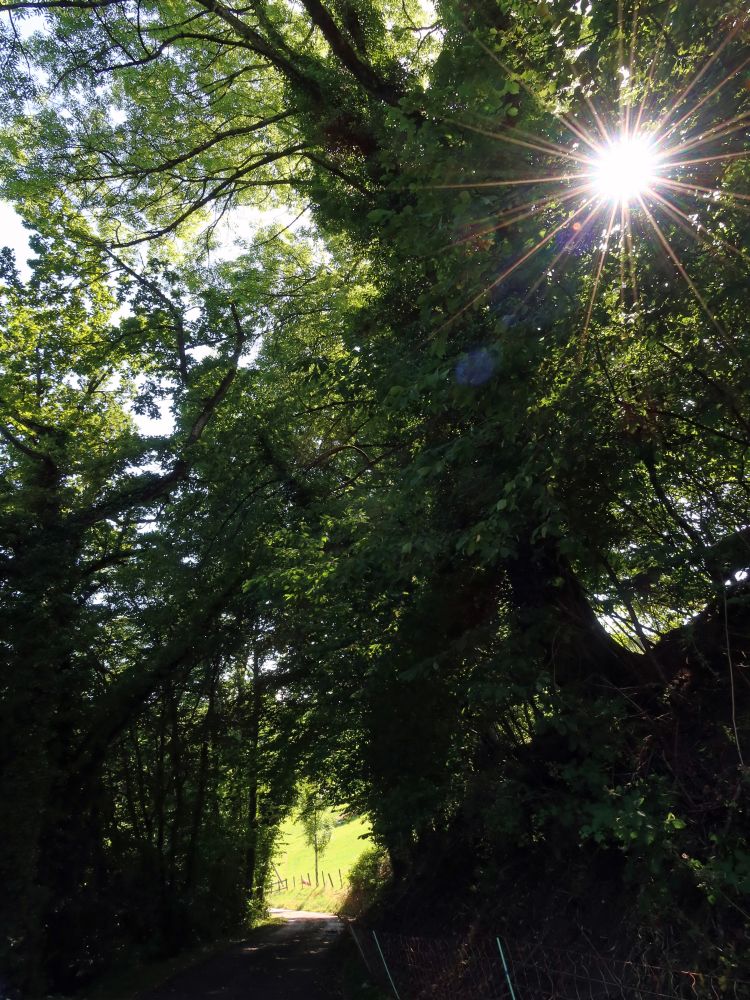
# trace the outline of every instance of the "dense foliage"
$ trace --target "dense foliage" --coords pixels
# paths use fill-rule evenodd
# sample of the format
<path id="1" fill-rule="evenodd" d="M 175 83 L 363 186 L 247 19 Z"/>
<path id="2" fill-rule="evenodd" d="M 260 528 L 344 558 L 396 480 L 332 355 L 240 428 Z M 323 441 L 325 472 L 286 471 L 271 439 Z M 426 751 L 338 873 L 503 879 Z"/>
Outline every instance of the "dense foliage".
<path id="1" fill-rule="evenodd" d="M 166 948 L 238 927 L 261 896 L 276 827 L 302 774 L 367 814 L 388 857 L 403 913 L 439 879 L 445 896 L 476 913 L 499 898 L 517 933 L 591 936 L 622 951 L 677 949 L 732 970 L 746 962 L 750 643 L 747 286 L 746 19 L 733 4 L 444 2 L 430 15 L 408 0 L 250 0 L 14 0 L 4 3 L 3 189 L 35 231 L 36 260 L 27 283 L 3 257 L 0 456 L 2 501 L 2 802 L 14 821 L 3 846 L 2 967 L 32 997 L 51 984 L 70 989 L 126 949 Z M 671 117 L 679 141 L 707 135 L 670 202 L 620 215 L 588 215 L 570 180 L 509 184 L 570 173 L 570 114 L 589 131 L 616 120 L 625 106 L 648 122 Z M 247 206 L 282 206 L 307 227 L 258 231 L 231 261 L 221 263 L 222 217 L 252 218 Z M 133 415 L 155 412 L 171 406 L 175 429 L 155 437 L 139 431 Z"/>

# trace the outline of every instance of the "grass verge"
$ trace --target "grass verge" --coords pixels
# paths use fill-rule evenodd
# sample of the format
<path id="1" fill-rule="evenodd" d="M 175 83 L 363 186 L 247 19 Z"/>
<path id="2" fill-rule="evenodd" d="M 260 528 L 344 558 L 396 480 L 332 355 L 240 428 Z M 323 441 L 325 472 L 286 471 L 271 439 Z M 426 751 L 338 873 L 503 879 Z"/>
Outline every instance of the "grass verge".
<path id="1" fill-rule="evenodd" d="M 326 913 L 338 913 L 348 894 L 346 886 L 342 889 L 336 889 L 317 887 L 298 886 L 294 887 L 290 884 L 290 889 L 280 892 L 269 893 L 266 900 L 268 906 L 296 910 L 302 910 Z"/>

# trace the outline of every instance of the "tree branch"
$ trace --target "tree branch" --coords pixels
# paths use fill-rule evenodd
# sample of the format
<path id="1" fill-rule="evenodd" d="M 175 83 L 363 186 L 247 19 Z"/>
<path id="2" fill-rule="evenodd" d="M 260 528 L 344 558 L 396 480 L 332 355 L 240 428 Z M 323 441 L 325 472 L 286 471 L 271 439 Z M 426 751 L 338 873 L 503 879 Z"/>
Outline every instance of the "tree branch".
<path id="1" fill-rule="evenodd" d="M 56 8 L 69 9 L 92 9 L 109 7 L 122 3 L 122 0 L 14 0 L 14 2 L 3 3 L 0 7 L 0 13 L 28 10 L 43 10 Z"/>
<path id="2" fill-rule="evenodd" d="M 50 456 L 45 453 L 37 451 L 4 427 L 0 426 L 0 435 L 10 444 L 28 457 L 42 464 L 46 467 L 47 471 L 56 475 L 58 471 L 57 465 Z"/>
<path id="3" fill-rule="evenodd" d="M 369 64 L 362 60 L 353 47 L 341 32 L 329 12 L 319 0 L 303 0 L 304 5 L 314 24 L 319 28 L 334 54 L 342 64 L 368 92 L 389 105 L 397 106 L 403 95 L 403 91 L 382 79 Z"/>
<path id="4" fill-rule="evenodd" d="M 114 180 L 123 177 L 130 177 L 141 178 L 168 171 L 200 155 L 225 140 L 251 134 L 276 123 L 295 114 L 295 109 L 281 112 L 247 126 L 242 126 L 218 132 L 209 139 L 187 151 L 152 167 L 122 168 L 119 174 L 103 175 L 98 179 L 109 179 Z"/>
<path id="5" fill-rule="evenodd" d="M 218 0 L 195 0 L 198 4 L 231 26 L 240 37 L 258 54 L 263 56 L 292 82 L 310 95 L 319 104 L 323 104 L 323 94 L 318 83 L 307 76 L 289 59 L 273 48 L 261 34 L 245 22 L 232 11 Z"/>
<path id="6" fill-rule="evenodd" d="M 223 376 L 214 392 L 205 402 L 192 424 L 188 432 L 182 452 L 166 474 L 140 477 L 139 482 L 81 513 L 75 519 L 80 527 L 88 527 L 100 521 L 167 496 L 189 473 L 191 465 L 188 455 L 190 448 L 200 440 L 209 422 L 226 395 L 236 376 L 238 364 L 246 339 L 240 330 L 236 339 L 236 345 L 231 358 L 230 367 Z"/>
<path id="7" fill-rule="evenodd" d="M 307 148 L 306 143 L 297 145 L 269 154 L 243 168 L 237 170 L 231 175 L 220 182 L 190 205 L 171 222 L 160 229 L 151 231 L 142 236 L 116 243 L 117 248 L 128 248 L 167 235 L 175 230 L 192 215 L 207 205 L 215 201 L 252 171 L 299 152 Z M 244 186 L 250 182 L 242 181 Z"/>
<path id="8" fill-rule="evenodd" d="M 161 682 L 189 663 L 197 660 L 217 641 L 215 630 L 210 628 L 224 609 L 229 598 L 240 591 L 247 572 L 243 567 L 242 572 L 234 575 L 207 600 L 205 594 L 201 594 L 185 617 L 183 627 L 177 630 L 173 639 L 152 648 L 149 666 L 145 668 L 139 661 L 112 682 L 97 707 L 96 717 L 75 755 L 75 762 L 71 770 L 74 781 L 83 781 L 97 769 L 111 743 L 131 721 L 146 699 Z"/>
<path id="9" fill-rule="evenodd" d="M 186 340 L 183 317 L 181 309 L 161 290 L 157 284 L 139 273 L 105 246 L 104 252 L 111 259 L 123 270 L 154 295 L 166 308 L 172 317 L 174 324 L 176 341 L 178 350 L 180 375 L 183 385 L 187 385 L 188 379 L 188 370 L 186 348 Z"/>

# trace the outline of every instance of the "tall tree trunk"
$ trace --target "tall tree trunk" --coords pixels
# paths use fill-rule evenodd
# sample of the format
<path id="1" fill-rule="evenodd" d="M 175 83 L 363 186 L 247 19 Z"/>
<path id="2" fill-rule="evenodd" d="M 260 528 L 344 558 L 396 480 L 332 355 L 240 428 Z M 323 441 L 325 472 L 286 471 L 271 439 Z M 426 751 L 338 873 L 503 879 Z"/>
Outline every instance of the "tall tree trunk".
<path id="1" fill-rule="evenodd" d="M 200 750 L 195 800 L 185 862 L 184 885 L 187 894 L 194 888 L 198 838 L 204 817 L 209 767 L 209 757 L 214 731 L 216 689 L 220 668 L 220 659 L 217 658 L 212 665 L 209 679 L 208 702 L 204 723 Z"/>
<path id="2" fill-rule="evenodd" d="M 250 763 L 247 799 L 248 815 L 246 865 L 246 883 L 250 897 L 255 898 L 261 896 L 263 887 L 258 881 L 259 852 L 259 831 L 260 825 L 258 811 L 259 799 L 258 772 L 259 739 L 262 702 L 260 682 L 260 657 L 256 647 L 252 654 L 250 704 L 247 733 Z"/>

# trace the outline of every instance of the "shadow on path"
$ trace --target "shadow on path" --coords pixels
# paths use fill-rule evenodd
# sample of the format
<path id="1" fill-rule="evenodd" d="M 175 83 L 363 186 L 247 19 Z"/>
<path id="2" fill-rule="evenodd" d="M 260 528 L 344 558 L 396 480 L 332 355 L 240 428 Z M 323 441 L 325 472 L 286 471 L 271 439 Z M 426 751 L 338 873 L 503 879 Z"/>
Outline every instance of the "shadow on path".
<path id="1" fill-rule="evenodd" d="M 224 1000 L 330 1000 L 339 995 L 338 971 L 335 967 L 330 949 L 341 933 L 341 923 L 335 916 L 300 911 L 272 910 L 271 915 L 284 918 L 285 924 L 260 928 L 245 941 L 210 959 L 179 974 L 154 991 L 140 995 L 139 1000 L 196 1000 L 200 998 Z"/>

